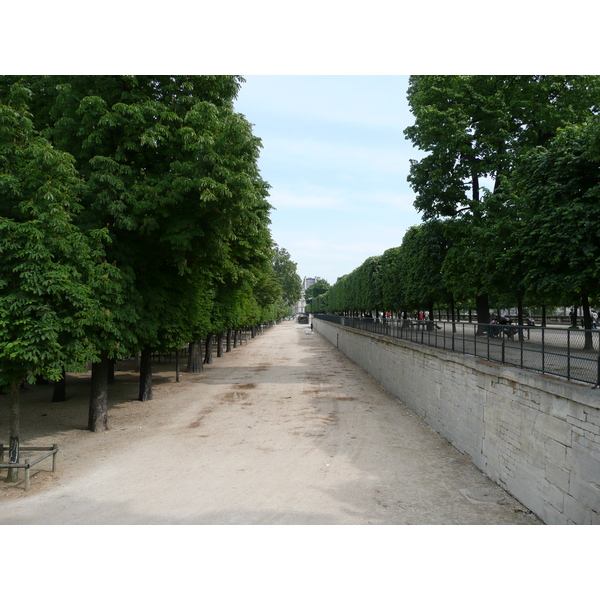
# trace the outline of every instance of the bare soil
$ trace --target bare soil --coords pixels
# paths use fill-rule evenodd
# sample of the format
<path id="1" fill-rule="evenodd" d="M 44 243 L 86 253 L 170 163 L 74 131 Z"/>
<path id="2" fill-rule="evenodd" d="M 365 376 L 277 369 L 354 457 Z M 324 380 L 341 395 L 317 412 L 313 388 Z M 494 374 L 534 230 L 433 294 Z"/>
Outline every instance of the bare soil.
<path id="1" fill-rule="evenodd" d="M 90 373 L 67 375 L 67 402 L 52 403 L 52 386 L 37 386 L 22 391 L 21 446 L 59 445 L 57 471 L 52 474 L 50 458 L 32 469 L 31 490 L 25 493 L 23 482 L 7 484 L 0 474 L 0 524 L 507 524 L 540 524 L 533 514 L 479 471 L 472 463 L 379 384 L 317 333 L 295 322 L 286 321 L 214 360 L 201 374 L 181 373 L 181 382 L 175 382 L 175 363 L 154 363 L 154 400 L 137 402 L 138 376 L 131 361 L 119 363 L 109 393 L 109 431 L 95 434 L 86 430 L 90 383 Z M 0 441 L 8 442 L 8 396 L 0 396 Z"/>

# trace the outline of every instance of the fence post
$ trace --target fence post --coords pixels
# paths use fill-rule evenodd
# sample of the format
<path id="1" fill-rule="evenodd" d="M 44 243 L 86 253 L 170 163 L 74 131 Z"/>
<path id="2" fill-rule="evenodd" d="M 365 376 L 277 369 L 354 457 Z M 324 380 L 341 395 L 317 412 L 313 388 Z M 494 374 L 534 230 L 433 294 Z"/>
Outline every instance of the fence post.
<path id="1" fill-rule="evenodd" d="M 571 363 L 570 358 L 570 338 L 571 330 L 567 328 L 567 380 L 570 380 L 570 369 Z"/>
<path id="2" fill-rule="evenodd" d="M 524 340 L 523 330 L 519 328 L 520 336 L 520 364 L 521 368 L 523 368 L 523 364 Z"/>
<path id="3" fill-rule="evenodd" d="M 25 463 L 24 484 L 26 493 L 28 490 L 29 492 L 30 486 L 30 467 L 29 463 Z"/>
<path id="4" fill-rule="evenodd" d="M 58 449 L 58 445 L 57 444 L 53 444 L 53 450 L 55 451 L 53 455 L 52 462 L 52 472 L 55 472 L 56 470 L 57 454 Z"/>
<path id="5" fill-rule="evenodd" d="M 597 378 L 597 382 L 596 385 L 593 389 L 600 387 L 600 333 L 599 331 L 597 336 L 598 340 L 598 353 L 599 351 L 598 358 Z"/>

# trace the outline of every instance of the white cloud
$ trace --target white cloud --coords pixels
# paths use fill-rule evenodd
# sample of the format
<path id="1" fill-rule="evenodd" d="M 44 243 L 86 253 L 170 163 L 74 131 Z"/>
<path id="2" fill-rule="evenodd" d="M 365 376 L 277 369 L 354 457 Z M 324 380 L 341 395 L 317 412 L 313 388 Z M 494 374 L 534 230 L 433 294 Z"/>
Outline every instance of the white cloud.
<path id="1" fill-rule="evenodd" d="M 341 192 L 316 188 L 309 188 L 298 192 L 279 187 L 271 188 L 269 201 L 275 209 L 307 209 L 311 208 L 328 209 L 341 209 L 345 207 L 345 199 Z"/>
<path id="2" fill-rule="evenodd" d="M 341 141 L 329 141 L 325 139 L 278 137 L 269 137 L 268 144 L 261 153 L 262 157 L 272 160 L 296 161 L 299 159 L 309 161 L 311 165 L 319 164 L 327 164 L 328 168 L 354 172 L 370 172 L 374 174 L 378 172 L 397 175 L 405 180 L 408 173 L 410 158 L 417 158 L 416 153 L 408 152 L 399 145 L 393 148 L 388 145 L 375 146 L 355 143 L 351 144 Z"/>
<path id="3" fill-rule="evenodd" d="M 413 205 L 414 195 L 410 193 L 398 193 L 387 190 L 377 190 L 373 191 L 346 189 L 324 189 L 316 187 L 312 187 L 299 191 L 295 191 L 278 186 L 274 186 L 270 191 L 271 195 L 269 199 L 275 210 L 284 211 L 288 209 L 297 210 L 314 209 L 343 211 L 344 214 L 353 213 L 363 213 L 375 210 L 383 210 L 382 216 L 391 214 L 408 213 L 412 216 L 416 213 Z"/>
<path id="4" fill-rule="evenodd" d="M 415 212 L 414 205 L 414 194 L 410 193 L 397 193 L 389 190 L 369 191 L 358 191 L 350 194 L 350 198 L 353 202 L 353 206 L 359 209 L 366 210 L 370 210 L 374 208 L 378 210 L 389 210 L 407 212 L 413 216 Z M 387 213 L 382 213 L 382 217 L 385 217 Z"/>
<path id="5" fill-rule="evenodd" d="M 322 258 L 326 255 L 327 259 L 351 258 L 350 255 L 367 257 L 380 255 L 389 247 L 376 240 L 363 240 L 347 243 L 333 242 L 329 240 L 313 238 L 307 238 L 295 242 L 291 248 L 298 249 L 298 256 L 314 258 Z"/>
<path id="6" fill-rule="evenodd" d="M 317 250 L 319 251 L 326 250 L 330 248 L 330 243 L 326 240 L 321 240 L 313 238 L 308 238 L 296 242 L 295 246 L 299 248 L 303 248 L 309 251 Z"/>

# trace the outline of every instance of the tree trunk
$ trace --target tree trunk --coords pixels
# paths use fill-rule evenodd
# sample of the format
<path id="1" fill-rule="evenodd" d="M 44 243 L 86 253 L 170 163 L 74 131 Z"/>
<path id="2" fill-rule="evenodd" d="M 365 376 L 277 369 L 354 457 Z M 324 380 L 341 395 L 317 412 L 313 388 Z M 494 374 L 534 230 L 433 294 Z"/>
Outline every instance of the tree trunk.
<path id="1" fill-rule="evenodd" d="M 524 332 L 522 328 L 523 324 L 523 302 L 522 297 L 518 297 L 517 302 L 517 309 L 518 313 L 517 318 L 517 322 L 519 326 L 518 333 L 519 339 L 522 340 L 524 335 Z"/>
<path id="2" fill-rule="evenodd" d="M 593 349 L 593 335 L 591 329 L 591 318 L 589 300 L 587 294 L 583 294 L 582 298 L 582 302 L 585 334 L 584 332 L 585 340 L 584 349 L 589 350 Z"/>
<path id="3" fill-rule="evenodd" d="M 238 340 L 238 330 L 236 329 L 234 329 L 233 334 L 233 348 L 237 348 Z"/>
<path id="4" fill-rule="evenodd" d="M 149 346 L 142 350 L 141 355 L 140 373 L 139 392 L 138 400 L 143 402 L 152 400 L 153 391 L 152 386 L 152 366 L 151 362 L 152 350 Z"/>
<path id="5" fill-rule="evenodd" d="M 19 463 L 20 424 L 20 382 L 16 381 L 12 381 L 10 385 L 10 413 L 9 436 L 9 463 Z M 18 469 L 14 469 L 9 468 L 7 477 L 5 481 L 9 483 L 18 482 Z"/>
<path id="6" fill-rule="evenodd" d="M 430 300 L 428 306 L 429 323 L 427 325 L 428 330 L 433 330 L 434 322 L 434 304 L 433 300 Z"/>
<path id="7" fill-rule="evenodd" d="M 61 402 L 66 401 L 66 374 L 64 369 L 63 369 L 61 377 L 58 381 L 55 382 L 54 386 L 52 402 Z"/>
<path id="8" fill-rule="evenodd" d="M 476 306 L 478 327 L 477 328 L 477 335 L 487 335 L 487 325 L 489 322 L 489 299 L 487 293 L 476 297 Z"/>
<path id="9" fill-rule="evenodd" d="M 186 365 L 185 369 L 187 373 L 192 372 L 193 365 L 193 360 L 194 346 L 195 342 L 189 342 L 188 344 L 188 348 Z"/>
<path id="10" fill-rule="evenodd" d="M 187 367 L 187 373 L 198 373 L 203 372 L 204 369 L 202 361 L 202 348 L 201 341 L 194 342 L 189 342 L 189 349 Z"/>
<path id="11" fill-rule="evenodd" d="M 230 352 L 232 348 L 232 333 L 231 329 L 227 329 L 226 340 L 226 352 Z"/>
<path id="12" fill-rule="evenodd" d="M 103 351 L 100 356 L 100 362 L 92 364 L 92 378 L 88 422 L 88 429 L 93 432 L 102 432 L 108 430 L 108 375 L 109 361 L 107 352 Z"/>
<path id="13" fill-rule="evenodd" d="M 452 332 L 455 333 L 456 331 L 455 312 L 455 302 L 453 297 L 451 300 L 452 329 Z"/>
<path id="14" fill-rule="evenodd" d="M 544 304 L 542 307 L 542 321 L 541 325 L 542 327 L 546 327 L 547 320 L 546 319 L 546 307 Z"/>
<path id="15" fill-rule="evenodd" d="M 221 358 L 223 354 L 222 346 L 223 334 L 222 332 L 217 334 L 216 338 L 217 342 L 217 358 Z"/>
<path id="16" fill-rule="evenodd" d="M 212 364 L 213 360 L 212 359 L 212 350 L 213 334 L 212 334 L 207 335 L 205 350 L 205 353 L 204 364 Z"/>
<path id="17" fill-rule="evenodd" d="M 475 171 L 472 175 L 472 197 L 474 205 L 479 204 L 480 197 L 479 178 L 479 173 Z"/>

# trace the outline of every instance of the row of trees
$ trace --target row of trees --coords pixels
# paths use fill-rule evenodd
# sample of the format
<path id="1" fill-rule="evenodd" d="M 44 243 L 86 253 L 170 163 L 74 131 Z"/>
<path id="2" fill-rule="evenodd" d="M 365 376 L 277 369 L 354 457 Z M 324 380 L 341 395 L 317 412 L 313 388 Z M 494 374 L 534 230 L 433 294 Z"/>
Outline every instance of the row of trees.
<path id="1" fill-rule="evenodd" d="M 141 351 L 140 401 L 152 396 L 151 355 L 153 351 L 170 351 L 217 333 L 274 320 L 291 313 L 290 306 L 300 297 L 301 283 L 287 252 L 273 244 L 269 229 L 268 184 L 261 178 L 257 165 L 261 144 L 244 117 L 234 111 L 233 103 L 243 79 L 235 76 L 6 76 L 0 78 L 0 377 L 11 390 L 11 463 L 18 457 L 18 389 L 22 379 L 60 380 L 66 371 L 80 370 L 90 360 L 93 364 L 88 428 L 96 432 L 107 428 L 107 382 L 111 361 Z"/>
<path id="2" fill-rule="evenodd" d="M 382 256 L 369 258 L 354 271 L 338 280 L 328 292 L 313 301 L 312 311 L 409 311 L 426 308 L 432 317 L 435 305 L 454 308 L 455 303 L 475 308 L 480 324 L 489 322 L 490 306 L 517 306 L 521 325 L 524 306 L 583 305 L 585 328 L 591 328 L 589 305 L 600 303 L 600 118 L 600 77 L 585 76 L 571 77 L 549 76 L 411 76 L 408 97 L 416 122 L 404 132 L 416 147 L 426 152 L 424 159 L 411 161 L 409 180 L 416 194 L 415 206 L 422 214 L 424 222 L 407 230 L 400 247 L 388 249 Z M 491 189 L 479 185 L 482 178 L 492 182 Z"/>

